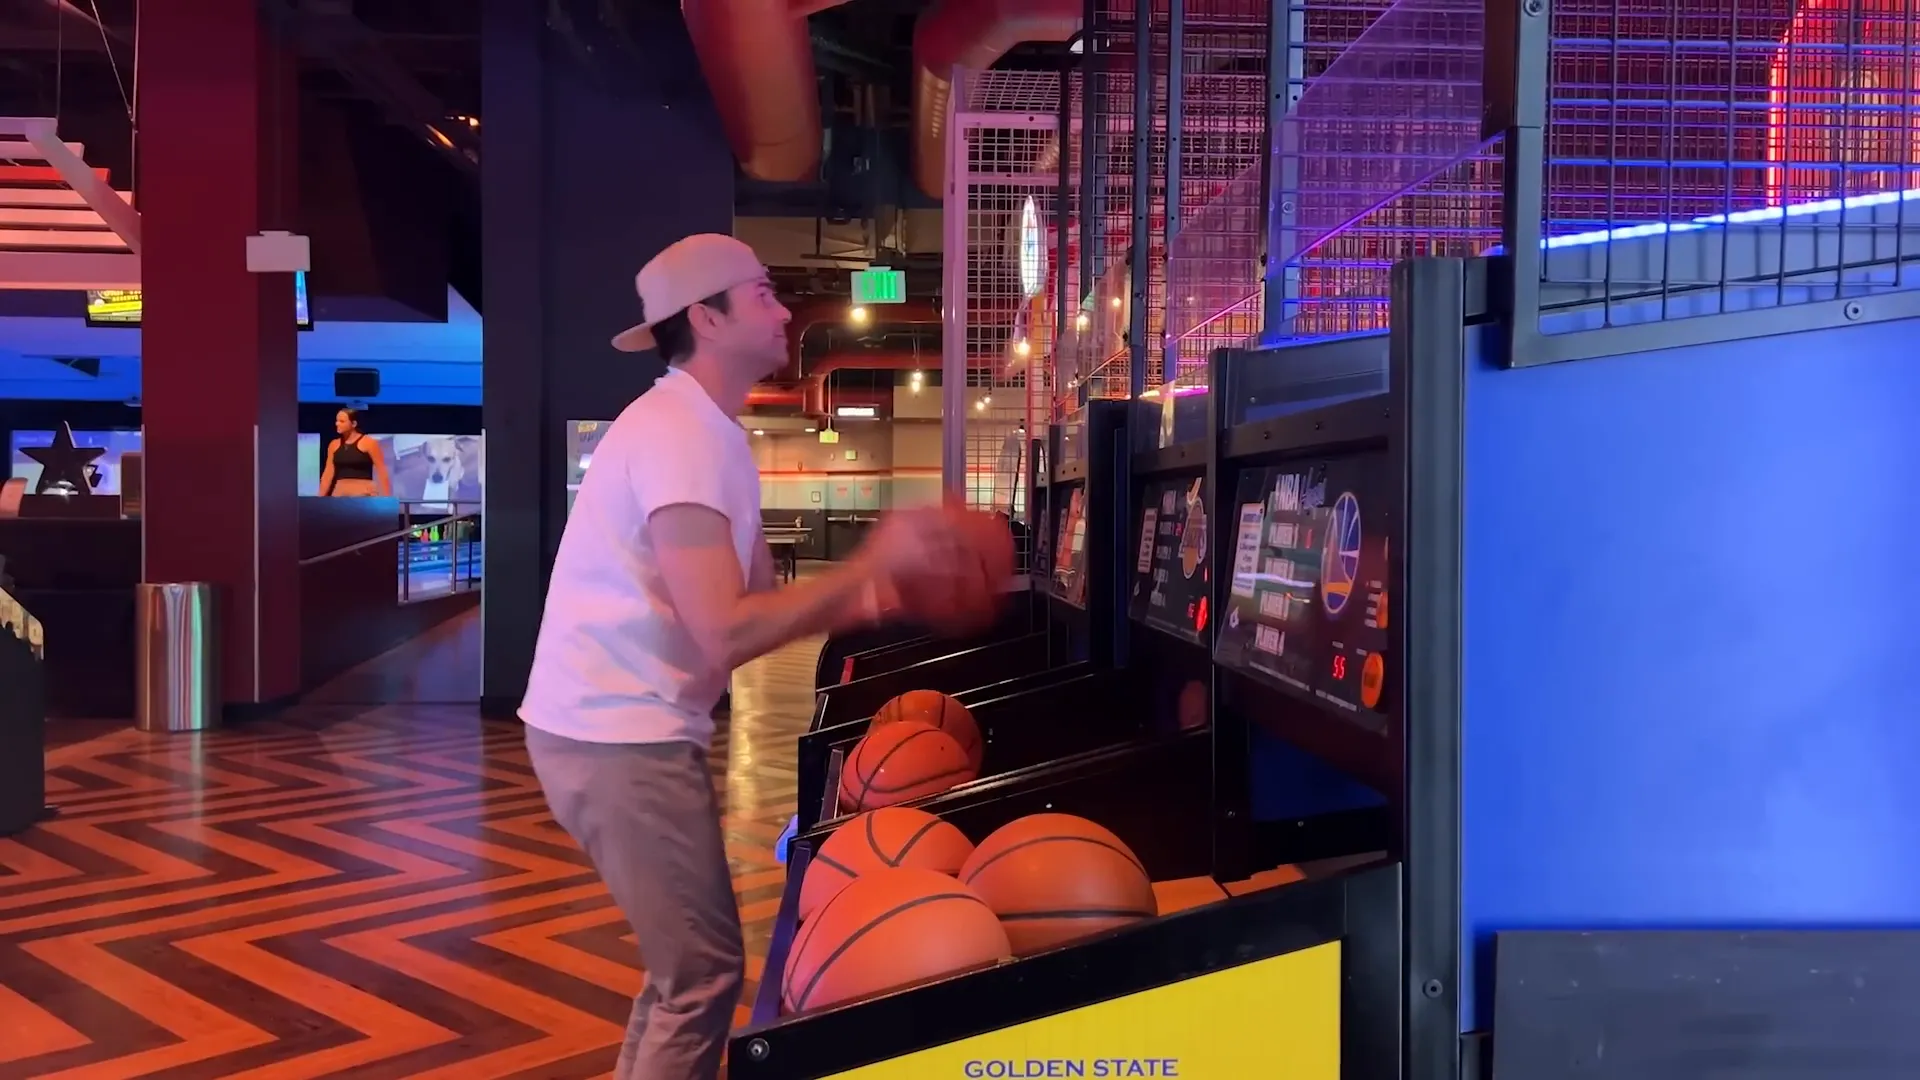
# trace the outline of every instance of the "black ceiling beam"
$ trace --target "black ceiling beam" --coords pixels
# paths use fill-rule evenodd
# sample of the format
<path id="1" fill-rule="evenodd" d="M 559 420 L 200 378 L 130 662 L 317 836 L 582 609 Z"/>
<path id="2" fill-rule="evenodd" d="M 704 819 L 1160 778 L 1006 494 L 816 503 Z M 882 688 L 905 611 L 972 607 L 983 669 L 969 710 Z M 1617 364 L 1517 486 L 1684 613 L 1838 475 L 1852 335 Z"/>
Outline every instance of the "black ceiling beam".
<path id="1" fill-rule="evenodd" d="M 823 67 L 831 67 L 849 74 L 870 76 L 877 80 L 889 80 L 897 75 L 897 65 L 891 64 L 879 58 L 843 44 L 832 36 L 816 30 L 809 35 L 817 61 Z"/>
<path id="2" fill-rule="evenodd" d="M 90 28 L 83 33 L 70 29 L 63 32 L 51 26 L 17 25 L 0 25 L 0 47 L 10 52 L 33 52 L 40 53 L 71 52 L 79 54 L 99 54 L 105 51 L 97 31 Z"/>
<path id="3" fill-rule="evenodd" d="M 130 12 L 118 11 L 112 3 L 106 4 L 105 22 L 98 20 L 90 11 L 67 0 L 8 0 L 0 6 L 8 15 L 0 32 L 0 48 L 42 51 L 66 49 L 81 52 L 97 52 L 105 50 L 109 40 L 115 49 L 131 49 L 133 45 Z"/>
<path id="4" fill-rule="evenodd" d="M 378 34 L 355 17 L 346 0 L 262 0 L 262 12 L 285 39 L 302 53 L 329 64 L 356 89 L 384 110 L 391 122 L 422 137 L 438 153 L 465 174 L 477 174 L 480 158 L 480 136 L 476 129 L 450 122 L 447 107 L 386 51 Z"/>

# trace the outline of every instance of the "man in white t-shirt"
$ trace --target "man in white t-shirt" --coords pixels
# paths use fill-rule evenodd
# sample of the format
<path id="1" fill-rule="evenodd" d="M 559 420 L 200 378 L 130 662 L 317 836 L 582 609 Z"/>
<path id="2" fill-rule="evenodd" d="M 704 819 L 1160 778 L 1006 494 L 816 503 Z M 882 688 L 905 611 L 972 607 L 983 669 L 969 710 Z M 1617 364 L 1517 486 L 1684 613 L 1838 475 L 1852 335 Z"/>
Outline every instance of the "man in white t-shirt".
<path id="1" fill-rule="evenodd" d="M 532 761 L 556 818 L 583 847 L 636 932 L 647 984 L 635 1003 L 616 1071 L 616 1080 L 707 1080 L 717 1073 L 743 976 L 741 931 L 707 759 L 714 708 L 734 667 L 801 637 L 870 624 L 902 582 L 945 576 L 967 560 L 949 509 L 890 513 L 857 556 L 806 582 L 776 590 L 773 560 L 762 533 L 758 473 L 738 416 L 752 386 L 786 361 L 788 316 L 752 249 L 730 237 L 703 233 L 673 244 L 641 269 L 635 282 L 647 322 L 614 338 L 616 348 L 630 352 L 656 347 L 671 367 L 652 388 L 626 408 L 600 441 L 575 500 L 556 559 L 521 716 Z"/>

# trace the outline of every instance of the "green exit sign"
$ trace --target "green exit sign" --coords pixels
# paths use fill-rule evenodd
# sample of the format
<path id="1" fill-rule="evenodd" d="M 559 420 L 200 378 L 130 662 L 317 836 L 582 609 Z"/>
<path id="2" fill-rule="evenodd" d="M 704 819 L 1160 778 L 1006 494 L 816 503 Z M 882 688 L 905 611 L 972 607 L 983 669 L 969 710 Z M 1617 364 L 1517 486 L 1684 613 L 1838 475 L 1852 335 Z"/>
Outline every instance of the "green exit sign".
<path id="1" fill-rule="evenodd" d="M 897 304 L 906 302 L 906 291 L 904 271 L 882 266 L 872 266 L 864 270 L 853 272 L 851 282 L 852 301 L 857 305 Z"/>

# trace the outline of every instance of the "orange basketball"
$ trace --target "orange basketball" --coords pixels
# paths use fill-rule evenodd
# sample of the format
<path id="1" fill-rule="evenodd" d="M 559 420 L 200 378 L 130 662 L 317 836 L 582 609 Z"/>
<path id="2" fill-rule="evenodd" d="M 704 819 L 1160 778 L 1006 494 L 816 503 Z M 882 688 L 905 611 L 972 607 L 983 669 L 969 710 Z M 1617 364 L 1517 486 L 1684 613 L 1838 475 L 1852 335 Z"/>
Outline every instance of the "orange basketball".
<path id="1" fill-rule="evenodd" d="M 1150 876 L 1138 859 L 1118 837 L 1096 823 L 1072 815 L 1045 813 L 1017 819 L 992 833 L 978 845 L 961 870 L 959 880 L 972 887 L 1002 919 L 1016 955 L 1026 955 L 1159 914 Z"/>
<path id="2" fill-rule="evenodd" d="M 997 514 L 982 512 L 968 512 L 961 520 L 963 533 L 980 564 L 992 581 L 994 594 L 998 595 L 1015 573 L 1016 554 L 1010 521 Z"/>
<path id="3" fill-rule="evenodd" d="M 782 980 L 782 1005 L 788 1013 L 817 1008 L 991 965 L 1011 957 L 1007 933 L 983 900 L 951 877 L 928 869 L 897 867 L 862 876 L 843 888 L 814 915 L 795 937 Z"/>
<path id="4" fill-rule="evenodd" d="M 1181 731 L 1195 730 L 1206 726 L 1209 721 L 1209 688 L 1205 682 L 1194 680 L 1184 685 L 1177 699 L 1177 722 Z"/>
<path id="5" fill-rule="evenodd" d="M 950 506 L 943 508 L 955 549 L 949 557 L 954 560 L 937 575 L 907 577 L 898 582 L 898 596 L 907 613 L 941 634 L 960 635 L 978 632 L 991 626 L 1006 599 L 1003 589 L 1014 573 L 1014 549 L 1010 527 L 995 515 Z"/>
<path id="6" fill-rule="evenodd" d="M 964 748 L 954 737 L 924 722 L 904 720 L 872 727 L 844 759 L 840 787 L 842 808 L 851 811 L 871 810 L 942 792 L 978 776 Z"/>
<path id="7" fill-rule="evenodd" d="M 872 723 L 876 725 L 904 720 L 915 720 L 927 723 L 953 736 L 967 753 L 970 762 L 977 771 L 982 763 L 984 745 L 980 730 L 970 711 L 953 697 L 933 690 L 913 690 L 889 699 L 873 716 Z"/>
<path id="8" fill-rule="evenodd" d="M 927 812 L 909 807 L 886 807 L 855 816 L 833 832 L 808 862 L 797 909 L 798 917 L 803 921 L 856 878 L 878 871 L 901 866 L 928 869 L 951 876 L 956 875 L 974 847 L 956 827 Z"/>

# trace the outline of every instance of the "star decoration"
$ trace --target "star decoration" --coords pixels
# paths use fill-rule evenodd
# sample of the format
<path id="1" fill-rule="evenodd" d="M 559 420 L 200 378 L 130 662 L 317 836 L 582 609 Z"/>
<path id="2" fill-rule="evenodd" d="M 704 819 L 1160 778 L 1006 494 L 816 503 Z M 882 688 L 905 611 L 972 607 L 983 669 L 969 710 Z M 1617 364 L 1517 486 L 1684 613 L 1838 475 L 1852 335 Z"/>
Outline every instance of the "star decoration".
<path id="1" fill-rule="evenodd" d="M 45 494 L 55 485 L 64 481 L 72 487 L 75 494 L 88 495 L 92 494 L 92 483 L 89 477 L 90 464 L 106 452 L 104 448 L 85 448 L 76 446 L 70 425 L 63 421 L 55 433 L 52 444 L 46 447 L 20 448 L 23 454 L 42 465 L 42 472 L 35 489 L 35 494 Z"/>

